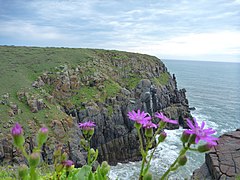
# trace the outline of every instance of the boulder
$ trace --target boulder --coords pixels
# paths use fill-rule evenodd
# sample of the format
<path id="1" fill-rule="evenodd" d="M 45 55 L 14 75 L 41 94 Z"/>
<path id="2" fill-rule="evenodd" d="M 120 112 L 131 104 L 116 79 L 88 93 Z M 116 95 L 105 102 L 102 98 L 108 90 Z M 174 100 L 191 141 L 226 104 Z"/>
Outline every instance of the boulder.
<path id="1" fill-rule="evenodd" d="M 193 173 L 192 180 L 203 179 L 211 179 L 215 180 L 216 179 L 225 180 L 225 179 L 229 180 L 233 180 L 237 179 L 237 176 L 239 179 L 240 173 L 240 129 L 236 129 L 238 130 L 232 132 L 226 133 L 219 137 L 218 144 L 218 145 L 214 147 L 211 151 L 205 154 L 205 162 L 201 167 L 201 168 L 194 171 Z"/>

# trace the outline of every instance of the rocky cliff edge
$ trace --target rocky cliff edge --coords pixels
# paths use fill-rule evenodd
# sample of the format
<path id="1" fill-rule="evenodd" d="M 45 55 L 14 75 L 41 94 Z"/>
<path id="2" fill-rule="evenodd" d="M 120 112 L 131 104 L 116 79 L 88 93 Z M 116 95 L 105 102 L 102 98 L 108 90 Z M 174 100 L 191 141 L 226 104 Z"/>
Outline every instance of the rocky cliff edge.
<path id="1" fill-rule="evenodd" d="M 69 158 L 73 160 L 76 166 L 81 166 L 86 163 L 86 154 L 79 144 L 82 135 L 78 127 L 78 123 L 90 120 L 94 121 L 97 126 L 92 141 L 92 147 L 99 149 L 99 156 L 98 161 L 106 160 L 111 164 L 130 161 L 139 160 L 140 154 L 137 135 L 132 122 L 128 119 L 127 115 L 128 111 L 140 109 L 145 111 L 152 115 L 158 111 L 162 111 L 170 118 L 179 120 L 179 124 L 186 127 L 185 118 L 190 116 L 188 102 L 185 94 L 186 90 L 177 88 L 176 77 L 170 75 L 162 61 L 155 57 L 141 54 L 121 52 L 117 51 L 93 50 L 86 50 L 91 52 L 91 57 L 82 59 L 73 64 L 66 59 L 67 64 L 63 64 L 42 73 L 32 84 L 31 88 L 17 90 L 17 101 L 11 102 L 8 97 L 12 95 L 7 93 L 2 96 L 1 107 L 6 108 L 7 116 L 2 117 L 5 129 L 9 129 L 15 121 L 21 121 L 24 127 L 25 135 L 27 136 L 26 143 L 27 150 L 31 152 L 35 143 L 35 137 L 32 136 L 41 125 L 46 125 L 50 130 L 50 136 L 47 142 L 42 149 L 42 156 L 43 160 L 50 164 L 53 163 L 53 153 L 56 148 L 60 147 L 69 154 Z M 17 150 L 12 145 L 11 137 L 8 133 L 2 134 L 0 148 L 0 157 L 1 163 L 22 163 L 24 160 Z M 171 125 L 166 128 L 173 129 L 178 128 L 178 125 Z M 46 58 L 54 53 L 49 53 L 47 48 Z M 21 109 L 27 107 L 26 111 Z"/>

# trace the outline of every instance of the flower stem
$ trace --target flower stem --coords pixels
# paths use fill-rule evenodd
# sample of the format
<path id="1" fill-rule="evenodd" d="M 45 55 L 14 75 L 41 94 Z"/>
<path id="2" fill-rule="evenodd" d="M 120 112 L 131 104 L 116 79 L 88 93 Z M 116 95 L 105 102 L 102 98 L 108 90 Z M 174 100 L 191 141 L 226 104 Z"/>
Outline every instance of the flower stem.
<path id="1" fill-rule="evenodd" d="M 90 142 L 91 141 L 87 140 L 87 145 L 86 149 L 88 153 L 87 154 L 87 164 L 90 165 L 91 165 L 90 158 Z"/>
<path id="2" fill-rule="evenodd" d="M 156 132 L 155 132 L 153 137 L 152 138 L 150 142 L 151 144 L 155 141 L 156 137 L 159 133 L 165 126 L 167 124 L 163 123 L 160 123 L 159 127 Z"/>
<path id="3" fill-rule="evenodd" d="M 180 152 L 179 155 L 173 163 L 169 168 L 163 175 L 160 179 L 160 180 L 164 180 L 166 177 L 167 179 L 167 177 L 170 172 L 170 171 L 174 171 L 177 170 L 178 166 L 176 167 L 175 167 L 179 159 L 182 155 L 186 155 L 185 154 L 189 148 L 190 147 L 183 148 L 185 147 L 183 147 Z"/>
<path id="4" fill-rule="evenodd" d="M 32 167 L 30 167 L 30 180 L 37 180 L 38 178 L 38 176 L 36 172 L 36 168 Z"/>
<path id="5" fill-rule="evenodd" d="M 142 162 L 139 178 L 139 180 L 141 180 L 143 176 L 142 175 L 142 171 L 143 173 L 144 166 L 146 159 L 146 152 L 144 150 L 143 146 L 143 142 L 142 137 L 140 132 L 140 128 L 137 128 L 137 132 L 139 137 L 140 145 L 142 158 Z"/>
<path id="6" fill-rule="evenodd" d="M 24 146 L 20 147 L 20 149 L 22 153 L 27 160 L 29 160 L 29 157 L 24 147 L 22 147 Z"/>
<path id="7" fill-rule="evenodd" d="M 152 159 L 153 155 L 155 152 L 157 148 L 160 143 L 159 141 L 156 146 L 154 148 L 150 155 L 149 161 L 148 161 L 146 169 L 148 172 L 149 166 L 150 168 L 150 163 Z"/>

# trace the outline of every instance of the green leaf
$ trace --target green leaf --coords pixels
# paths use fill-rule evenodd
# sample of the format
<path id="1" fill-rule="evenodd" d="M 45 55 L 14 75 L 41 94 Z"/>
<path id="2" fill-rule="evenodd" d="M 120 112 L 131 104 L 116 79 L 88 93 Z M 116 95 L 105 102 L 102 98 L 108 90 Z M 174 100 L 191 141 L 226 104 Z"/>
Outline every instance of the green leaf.
<path id="1" fill-rule="evenodd" d="M 84 165 L 83 167 L 79 169 L 79 172 L 75 174 L 74 178 L 80 180 L 89 180 L 89 176 L 92 176 L 90 175 L 92 171 L 92 167 L 87 165 Z"/>
<path id="2" fill-rule="evenodd" d="M 95 174 L 95 180 L 104 180 L 104 177 L 102 175 L 100 166 L 98 166 L 96 173 L 95 171 L 96 176 Z"/>
<path id="3" fill-rule="evenodd" d="M 94 180 L 94 175 L 91 171 L 88 178 L 88 180 Z"/>

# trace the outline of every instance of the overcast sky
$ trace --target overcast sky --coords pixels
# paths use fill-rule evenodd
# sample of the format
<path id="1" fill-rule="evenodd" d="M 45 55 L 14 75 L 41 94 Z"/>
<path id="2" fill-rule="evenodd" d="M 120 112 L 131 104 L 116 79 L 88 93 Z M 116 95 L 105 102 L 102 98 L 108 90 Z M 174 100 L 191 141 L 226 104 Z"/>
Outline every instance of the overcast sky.
<path id="1" fill-rule="evenodd" d="M 161 59 L 209 60 L 212 61 L 231 61 L 240 62 L 240 0 L 133 0 L 48 0 L 0 0 L 0 45 L 48 46 L 67 47 L 80 47 L 123 50 L 150 54 L 155 55 Z"/>

